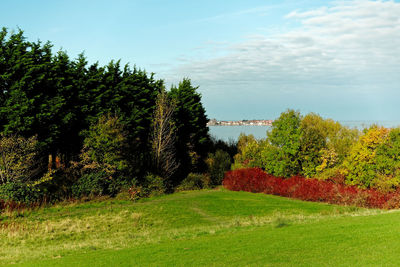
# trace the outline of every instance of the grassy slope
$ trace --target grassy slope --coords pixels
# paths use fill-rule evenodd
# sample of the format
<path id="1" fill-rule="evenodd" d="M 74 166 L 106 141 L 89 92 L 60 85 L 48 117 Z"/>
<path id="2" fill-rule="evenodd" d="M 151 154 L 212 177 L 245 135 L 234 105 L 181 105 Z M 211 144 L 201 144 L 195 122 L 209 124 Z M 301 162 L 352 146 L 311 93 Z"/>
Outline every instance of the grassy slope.
<path id="1" fill-rule="evenodd" d="M 359 209 L 351 207 L 341 207 L 325 204 L 304 202 L 267 195 L 241 192 L 215 191 L 196 191 L 176 194 L 151 199 L 137 203 L 121 200 L 110 200 L 70 205 L 62 205 L 21 214 L 3 214 L 0 223 L 0 262 L 6 264 L 15 262 L 24 265 L 96 266 L 135 265 L 145 266 L 176 265 L 224 265 L 229 266 L 258 265 L 348 265 L 356 263 L 360 265 L 394 264 L 400 261 L 400 213 Z"/>

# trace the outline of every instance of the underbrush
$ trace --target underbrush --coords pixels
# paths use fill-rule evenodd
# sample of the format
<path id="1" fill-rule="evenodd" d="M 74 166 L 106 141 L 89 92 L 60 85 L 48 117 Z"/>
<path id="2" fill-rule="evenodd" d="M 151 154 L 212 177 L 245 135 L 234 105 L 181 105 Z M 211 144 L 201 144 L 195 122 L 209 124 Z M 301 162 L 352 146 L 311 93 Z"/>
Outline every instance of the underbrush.
<path id="1" fill-rule="evenodd" d="M 177 192 L 181 191 L 192 190 L 197 190 L 211 188 L 211 182 L 210 177 L 204 174 L 194 173 L 189 173 L 189 174 L 181 183 L 176 189 Z"/>
<path id="2" fill-rule="evenodd" d="M 290 178 L 284 178 L 278 177 L 265 173 L 262 169 L 256 168 L 248 168 L 230 171 L 226 173 L 223 182 L 223 186 L 229 190 L 238 191 L 245 191 L 257 193 L 263 193 L 293 198 L 309 201 L 320 202 L 325 202 L 333 204 L 349 205 L 353 205 L 361 207 L 391 209 L 400 208 L 400 191 L 387 193 L 383 193 L 373 189 L 361 189 L 354 186 L 349 186 L 328 181 L 306 178 L 298 176 L 294 176 Z"/>

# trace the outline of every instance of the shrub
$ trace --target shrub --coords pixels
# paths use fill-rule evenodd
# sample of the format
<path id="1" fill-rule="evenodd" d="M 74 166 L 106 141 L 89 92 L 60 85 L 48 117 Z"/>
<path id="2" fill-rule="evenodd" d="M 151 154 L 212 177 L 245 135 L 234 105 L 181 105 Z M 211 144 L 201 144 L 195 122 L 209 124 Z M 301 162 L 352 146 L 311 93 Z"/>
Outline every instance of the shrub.
<path id="1" fill-rule="evenodd" d="M 377 189 L 378 191 L 386 193 L 395 191 L 398 186 L 399 186 L 400 182 L 400 178 L 398 174 L 394 176 L 390 175 L 385 175 L 378 173 L 372 181 L 371 183 L 371 187 Z"/>
<path id="2" fill-rule="evenodd" d="M 144 177 L 144 180 L 142 186 L 142 196 L 156 196 L 164 194 L 166 191 L 166 186 L 163 178 L 157 175 L 151 174 L 149 174 Z"/>
<path id="3" fill-rule="evenodd" d="M 216 152 L 217 150 L 221 150 L 226 151 L 229 155 L 231 159 L 238 153 L 238 141 L 234 141 L 236 140 L 230 138 L 228 141 L 225 141 L 217 138 L 213 136 L 211 136 L 210 139 L 210 143 L 209 148 L 212 153 Z M 242 133 L 239 137 L 240 140 L 240 138 L 243 134 Z"/>
<path id="4" fill-rule="evenodd" d="M 36 136 L 27 139 L 22 137 L 14 136 L 6 137 L 8 136 L 1 135 L 0 142 L 0 184 L 10 182 L 26 182 L 32 180 L 35 173 L 34 169 L 38 163 L 36 159 L 37 155 L 37 148 L 38 142 Z"/>
<path id="5" fill-rule="evenodd" d="M 258 168 L 249 168 L 230 171 L 226 173 L 223 182 L 224 187 L 230 190 L 238 191 L 259 192 L 310 201 L 325 202 L 335 204 L 354 205 L 363 207 L 378 208 L 393 208 L 399 206 L 400 192 L 394 192 L 385 194 L 374 189 L 361 189 L 354 186 L 348 186 L 328 181 L 304 178 L 299 176 L 294 176 L 290 178 L 286 179 L 270 175 Z"/>
<path id="6" fill-rule="evenodd" d="M 72 162 L 72 166 L 66 171 L 73 176 L 78 177 L 71 189 L 73 197 L 94 196 L 110 195 L 115 196 L 123 186 L 127 186 L 130 182 L 126 179 L 128 171 L 128 162 L 125 154 L 127 150 L 127 134 L 124 129 L 123 125 L 117 117 L 109 115 L 102 115 L 98 120 L 96 124 L 91 125 L 89 129 L 85 133 L 84 146 L 81 153 L 79 162 Z"/>
<path id="7" fill-rule="evenodd" d="M 195 190 L 203 189 L 208 188 L 211 186 L 211 182 L 209 177 L 207 175 L 195 173 L 189 173 L 189 174 L 181 183 L 176 189 L 176 191 Z"/>
<path id="8" fill-rule="evenodd" d="M 84 197 L 88 197 L 108 195 L 115 195 L 119 190 L 118 182 L 108 177 L 106 173 L 102 172 L 93 172 L 82 175 L 78 180 L 72 187 L 72 195 L 77 198 Z"/>
<path id="9" fill-rule="evenodd" d="M 49 197 L 48 190 L 52 183 L 54 171 L 46 169 L 41 162 L 38 151 L 38 142 L 36 136 L 28 138 L 17 136 L 7 136 L 1 135 L 0 140 L 0 198 L 6 203 L 14 202 L 19 203 L 23 203 L 29 205 L 41 202 L 45 200 Z"/>
<path id="10" fill-rule="evenodd" d="M 141 198 L 146 197 L 144 193 L 143 187 L 141 186 L 132 185 L 128 190 L 129 198 L 134 201 L 139 200 Z"/>
<path id="11" fill-rule="evenodd" d="M 261 159 L 261 152 L 263 149 L 263 145 L 264 141 L 255 139 L 254 135 L 248 135 L 240 134 L 238 141 L 238 153 L 234 157 L 234 164 L 232 165 L 232 169 L 237 169 L 251 167 L 261 167 L 262 164 Z"/>
<path id="12" fill-rule="evenodd" d="M 315 178 L 319 179 L 320 180 L 328 180 L 336 184 L 345 184 L 345 180 L 346 178 L 343 173 L 343 170 L 338 166 L 334 166 L 336 167 L 327 168 L 323 171 L 317 174 Z"/>
<path id="13" fill-rule="evenodd" d="M 387 201 L 383 204 L 383 208 L 388 209 L 399 209 L 400 207 L 400 191 L 398 190 L 395 192 L 389 193 L 387 199 Z"/>
<path id="14" fill-rule="evenodd" d="M 211 153 L 206 161 L 208 166 L 208 171 L 210 175 L 211 183 L 214 185 L 220 185 L 222 182 L 224 175 L 224 173 L 230 169 L 231 165 L 231 159 L 228 153 L 222 150 L 218 150 L 214 153 Z"/>
<path id="15" fill-rule="evenodd" d="M 129 187 L 128 192 L 130 199 L 135 201 L 136 200 L 146 197 L 158 196 L 164 194 L 167 190 L 165 183 L 164 184 L 165 179 L 157 175 L 150 173 L 149 172 L 144 178 L 140 185 L 135 184 Z"/>
<path id="16" fill-rule="evenodd" d="M 263 167 L 267 172 L 278 176 L 289 177 L 300 172 L 300 161 L 294 158 L 289 154 L 279 147 L 270 145 L 267 145 L 261 152 L 261 157 L 263 164 L 257 167 Z"/>
<path id="17" fill-rule="evenodd" d="M 0 185 L 0 200 L 2 200 L 5 206 L 8 202 L 12 202 L 28 204 L 33 204 L 41 202 L 45 199 L 45 192 L 38 189 L 25 183 L 15 182 L 11 182 Z"/>

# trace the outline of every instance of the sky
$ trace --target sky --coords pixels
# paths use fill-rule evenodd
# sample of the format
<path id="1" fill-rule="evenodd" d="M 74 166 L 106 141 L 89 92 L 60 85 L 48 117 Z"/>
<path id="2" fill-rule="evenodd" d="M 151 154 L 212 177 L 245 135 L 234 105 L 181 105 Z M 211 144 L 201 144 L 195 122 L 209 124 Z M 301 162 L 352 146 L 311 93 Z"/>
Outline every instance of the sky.
<path id="1" fill-rule="evenodd" d="M 104 65 L 111 61 L 120 59 L 123 64 L 135 65 L 165 81 L 167 88 L 178 83 L 185 77 L 190 78 L 200 93 L 209 118 L 224 120 L 257 119 L 273 119 L 288 108 L 298 110 L 303 114 L 313 112 L 337 120 L 357 120 L 400 121 L 400 0 L 386 1 L 348 0 L 344 1 L 294 0 L 290 1 L 264 0 L 210 0 L 196 1 L 174 0 L 78 0 L 35 0 L 1 0 L 0 26 L 11 30 L 22 29 L 29 40 L 51 41 L 55 50 L 65 50 L 73 58 L 83 51 L 91 64 L 97 62 Z"/>

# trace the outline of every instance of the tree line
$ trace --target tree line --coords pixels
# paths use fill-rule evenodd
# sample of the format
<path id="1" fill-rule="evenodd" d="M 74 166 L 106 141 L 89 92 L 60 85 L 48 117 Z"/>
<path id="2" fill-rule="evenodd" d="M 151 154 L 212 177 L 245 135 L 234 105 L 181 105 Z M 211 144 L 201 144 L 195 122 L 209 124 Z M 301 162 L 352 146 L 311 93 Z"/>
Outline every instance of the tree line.
<path id="1" fill-rule="evenodd" d="M 0 161 L 0 198 L 12 201 L 38 201 L 43 198 L 48 199 L 95 194 L 116 194 L 121 188 L 155 186 L 164 191 L 176 187 L 191 173 L 208 173 L 212 156 L 219 145 L 211 140 L 206 124 L 208 120 L 197 89 L 187 77 L 167 91 L 163 80 L 154 79 L 154 74 L 128 65 L 121 66 L 120 61 L 112 61 L 103 67 L 99 63 L 89 64 L 83 53 L 72 60 L 65 51 L 53 52 L 51 42 L 28 41 L 21 30 L 11 32 L 4 28 L 0 31 L 0 125 L 1 141 L 0 154 L 4 156 Z"/>
<path id="2" fill-rule="evenodd" d="M 267 134 L 266 138 L 258 140 L 251 136 L 241 135 L 238 141 L 238 151 L 232 169 L 238 169 L 252 167 L 258 167 L 275 176 L 282 177 L 289 177 L 299 175 L 308 178 L 317 178 L 323 180 L 330 180 L 335 183 L 351 185 L 366 189 L 372 188 L 384 192 L 392 192 L 398 189 L 400 185 L 400 128 L 394 128 L 390 129 L 374 125 L 362 130 L 347 127 L 331 119 L 324 119 L 316 113 L 310 113 L 304 116 L 297 111 L 289 109 L 281 114 L 279 118 L 274 121 L 271 129 Z"/>

